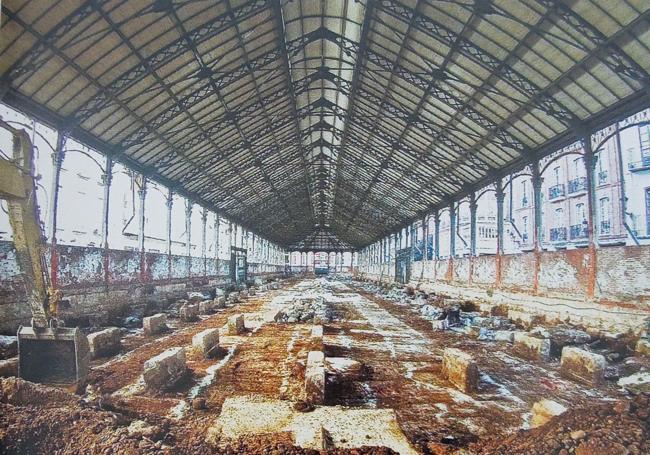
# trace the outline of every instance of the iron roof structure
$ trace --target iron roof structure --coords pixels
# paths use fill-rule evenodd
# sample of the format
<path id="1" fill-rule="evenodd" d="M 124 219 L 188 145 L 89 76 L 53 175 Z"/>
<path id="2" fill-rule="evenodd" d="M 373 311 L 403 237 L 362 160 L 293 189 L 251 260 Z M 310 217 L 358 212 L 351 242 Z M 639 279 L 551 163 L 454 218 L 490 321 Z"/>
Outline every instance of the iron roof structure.
<path id="1" fill-rule="evenodd" d="M 334 250 L 361 248 L 432 211 L 604 125 L 649 105 L 650 79 L 650 3 L 646 0 L 459 0 L 180 0 L 44 1 L 6 0 L 2 2 L 0 65 L 3 102 L 29 113 L 270 240 L 288 248 Z"/>

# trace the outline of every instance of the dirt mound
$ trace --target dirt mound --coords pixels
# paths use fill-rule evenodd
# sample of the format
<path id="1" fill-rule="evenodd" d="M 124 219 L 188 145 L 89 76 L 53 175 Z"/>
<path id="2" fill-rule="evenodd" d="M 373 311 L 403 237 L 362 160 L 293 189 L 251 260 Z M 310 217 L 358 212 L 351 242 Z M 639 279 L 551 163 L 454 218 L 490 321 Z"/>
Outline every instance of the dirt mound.
<path id="1" fill-rule="evenodd" d="M 80 397 L 61 389 L 39 385 L 14 377 L 0 379 L 0 402 L 8 404 L 19 405 L 59 406 L 63 404 L 73 405 L 79 403 Z"/>
<path id="2" fill-rule="evenodd" d="M 471 447 L 472 453 L 483 454 L 515 454 L 546 455 L 554 454 L 563 455 L 571 453 L 578 455 L 633 455 L 650 453 L 650 394 L 640 394 L 632 399 L 609 403 L 591 405 L 570 410 L 539 428 L 521 432 L 505 439 L 478 442 Z"/>

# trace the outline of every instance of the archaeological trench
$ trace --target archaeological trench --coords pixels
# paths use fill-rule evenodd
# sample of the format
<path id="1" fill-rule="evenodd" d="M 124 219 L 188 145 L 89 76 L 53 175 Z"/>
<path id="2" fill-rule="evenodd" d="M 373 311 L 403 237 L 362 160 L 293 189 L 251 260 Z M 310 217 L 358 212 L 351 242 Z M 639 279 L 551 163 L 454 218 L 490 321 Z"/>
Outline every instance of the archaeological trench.
<path id="1" fill-rule="evenodd" d="M 256 282 L 243 289 L 203 286 L 174 297 L 149 298 L 147 306 L 125 315 L 110 327 L 86 326 L 92 359 L 86 384 L 79 394 L 16 379 L 16 337 L 2 336 L 2 375 L 0 395 L 0 446 L 4 453 L 253 453 L 548 454 L 650 454 L 650 370 L 649 343 L 630 332 L 606 330 L 532 316 L 509 314 L 507 305 L 487 305 L 478 300 L 464 300 L 429 291 L 426 286 L 384 284 L 342 273 L 324 277 L 302 276 Z"/>

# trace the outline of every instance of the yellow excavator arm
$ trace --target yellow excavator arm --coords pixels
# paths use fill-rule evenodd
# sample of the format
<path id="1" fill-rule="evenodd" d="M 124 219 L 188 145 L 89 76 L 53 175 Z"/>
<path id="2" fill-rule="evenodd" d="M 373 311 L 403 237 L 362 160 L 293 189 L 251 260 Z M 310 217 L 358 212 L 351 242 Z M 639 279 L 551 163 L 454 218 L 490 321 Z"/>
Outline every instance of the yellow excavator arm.
<path id="1" fill-rule="evenodd" d="M 0 157 L 0 198 L 7 200 L 9 219 L 12 229 L 17 261 L 23 276 L 28 299 L 32 314 L 34 327 L 47 327 L 50 317 L 50 310 L 48 300 L 47 273 L 44 264 L 44 258 L 45 248 L 39 219 L 39 211 L 36 199 L 36 188 L 34 176 L 32 144 L 25 131 L 16 129 L 0 120 L 0 126 L 13 134 L 13 155 L 11 160 Z"/>
<path id="2" fill-rule="evenodd" d="M 0 119 L 0 127 L 10 132 L 13 136 L 12 155 L 9 160 L 0 156 L 0 198 L 7 200 L 9 219 L 12 229 L 17 262 L 22 274 L 32 317 L 31 327 L 20 327 L 18 331 L 19 365 L 19 374 L 22 378 L 35 382 L 70 385 L 78 388 L 83 385 L 88 371 L 89 351 L 87 337 L 77 328 L 68 328 L 60 327 L 56 318 L 60 291 L 49 289 L 45 255 L 46 247 L 40 224 L 39 209 L 37 203 L 32 144 L 26 132 L 12 127 Z"/>

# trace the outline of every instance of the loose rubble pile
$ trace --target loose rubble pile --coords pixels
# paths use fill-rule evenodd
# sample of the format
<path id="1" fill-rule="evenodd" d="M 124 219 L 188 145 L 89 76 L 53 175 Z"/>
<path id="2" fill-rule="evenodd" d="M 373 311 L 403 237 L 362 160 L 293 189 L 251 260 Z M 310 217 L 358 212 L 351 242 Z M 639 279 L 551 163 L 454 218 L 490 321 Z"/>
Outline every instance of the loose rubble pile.
<path id="1" fill-rule="evenodd" d="M 629 399 L 575 408 L 553 418 L 545 425 L 529 431 L 522 431 L 504 440 L 484 441 L 471 447 L 472 453 L 483 454 L 514 454 L 547 455 L 553 454 L 564 455 L 572 454 L 581 455 L 637 455 L 650 453 L 650 394 L 644 393 Z"/>
<path id="2" fill-rule="evenodd" d="M 288 303 L 287 307 L 282 309 L 275 317 L 275 322 L 290 323 L 308 323 L 319 324 L 332 322 L 333 314 L 331 309 L 323 297 L 316 297 L 312 298 L 297 298 Z"/>

